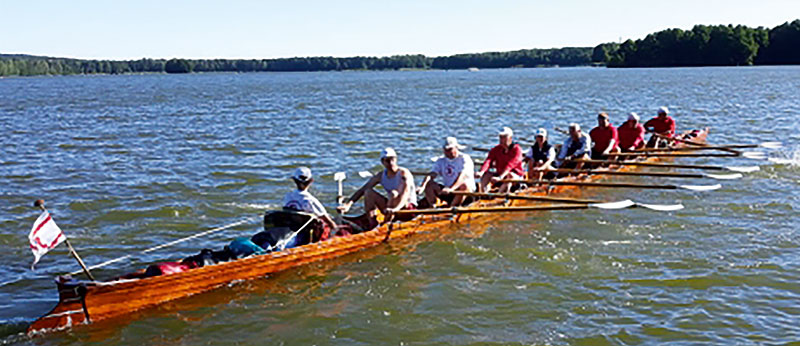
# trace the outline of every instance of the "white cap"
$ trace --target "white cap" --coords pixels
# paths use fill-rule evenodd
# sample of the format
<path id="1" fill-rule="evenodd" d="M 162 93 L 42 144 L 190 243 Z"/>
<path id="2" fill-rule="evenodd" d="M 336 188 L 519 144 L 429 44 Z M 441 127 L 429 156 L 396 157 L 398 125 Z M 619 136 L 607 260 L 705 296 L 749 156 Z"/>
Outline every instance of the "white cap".
<path id="1" fill-rule="evenodd" d="M 536 136 L 540 136 L 546 138 L 547 138 L 547 130 L 544 128 L 539 128 L 536 134 Z"/>
<path id="2" fill-rule="evenodd" d="M 390 147 L 386 147 L 382 152 L 381 155 L 381 159 L 387 158 L 390 157 L 397 157 L 397 155 L 394 149 Z"/>
<path id="3" fill-rule="evenodd" d="M 513 136 L 513 132 L 511 128 L 507 127 L 503 127 L 499 133 L 498 134 L 498 135 L 503 136 Z"/>
<path id="4" fill-rule="evenodd" d="M 304 167 L 299 167 L 297 168 L 292 176 L 292 178 L 302 182 L 306 182 L 312 178 L 312 174 L 311 170 L 307 167 L 302 166 Z"/>
<path id="5" fill-rule="evenodd" d="M 454 148 L 463 149 L 466 147 L 464 146 L 459 144 L 456 138 L 454 137 L 447 137 L 443 145 L 443 148 L 447 149 Z"/>
<path id="6" fill-rule="evenodd" d="M 634 112 L 630 112 L 628 118 L 628 120 L 636 120 L 638 122 L 640 119 L 637 113 Z"/>
<path id="7" fill-rule="evenodd" d="M 667 107 L 663 106 L 658 109 L 658 114 L 669 114 L 669 109 Z"/>
<path id="8" fill-rule="evenodd" d="M 577 131 L 581 129 L 579 124 L 577 123 L 572 123 L 569 125 L 569 129 Z"/>

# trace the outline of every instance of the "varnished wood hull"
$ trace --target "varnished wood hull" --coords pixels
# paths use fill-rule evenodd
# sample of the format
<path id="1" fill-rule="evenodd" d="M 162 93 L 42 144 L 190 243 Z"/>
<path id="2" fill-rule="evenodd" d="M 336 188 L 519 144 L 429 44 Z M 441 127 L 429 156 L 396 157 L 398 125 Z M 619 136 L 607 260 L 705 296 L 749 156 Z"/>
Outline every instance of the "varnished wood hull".
<path id="1" fill-rule="evenodd" d="M 31 324 L 28 330 L 29 335 L 65 329 L 80 324 L 119 317 L 132 312 L 213 289 L 234 281 L 264 277 L 266 275 L 309 263 L 337 257 L 381 244 L 387 236 L 388 224 L 375 230 L 347 237 L 333 239 L 282 251 L 194 269 L 179 273 L 136 280 L 103 282 L 81 282 L 58 277 L 56 281 L 59 293 L 59 302 L 54 309 Z M 453 221 L 420 217 L 412 221 L 393 225 L 390 239 L 404 238 L 417 233 L 434 230 Z M 489 224 L 507 216 L 500 214 L 473 214 L 463 218 L 458 222 L 474 224 Z M 554 186 L 547 193 L 541 189 L 529 189 L 521 193 L 532 195 L 579 193 L 581 189 L 571 186 Z M 693 137 L 694 141 L 705 142 L 708 130 L 703 130 Z M 516 201 L 517 205 L 531 204 L 536 202 Z M 620 166 L 615 170 L 629 170 L 631 166 Z M 478 205 L 496 204 L 499 202 L 482 202 Z M 596 175 L 585 179 L 599 179 Z"/>

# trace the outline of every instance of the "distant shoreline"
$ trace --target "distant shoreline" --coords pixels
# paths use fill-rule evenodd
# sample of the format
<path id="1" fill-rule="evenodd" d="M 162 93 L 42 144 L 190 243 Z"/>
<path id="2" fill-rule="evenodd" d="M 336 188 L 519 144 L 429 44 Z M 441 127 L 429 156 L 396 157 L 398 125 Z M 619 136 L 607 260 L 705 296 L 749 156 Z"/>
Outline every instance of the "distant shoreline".
<path id="1" fill-rule="evenodd" d="M 752 28 L 740 25 L 696 25 L 692 30 L 668 29 L 651 34 L 642 39 L 615 43 L 604 43 L 593 47 L 572 47 L 545 49 L 527 49 L 514 51 L 475 53 L 436 57 L 421 55 L 400 55 L 385 57 L 302 57 L 271 59 L 184 59 L 94 60 L 59 58 L 18 54 L 0 54 L 0 76 L 27 76 L 50 75 L 157 73 L 228 72 L 297 72 L 375 70 L 449 70 L 592 66 L 605 66 L 615 68 L 632 68 L 779 65 L 800 65 L 800 19 L 768 29 L 762 27 Z"/>

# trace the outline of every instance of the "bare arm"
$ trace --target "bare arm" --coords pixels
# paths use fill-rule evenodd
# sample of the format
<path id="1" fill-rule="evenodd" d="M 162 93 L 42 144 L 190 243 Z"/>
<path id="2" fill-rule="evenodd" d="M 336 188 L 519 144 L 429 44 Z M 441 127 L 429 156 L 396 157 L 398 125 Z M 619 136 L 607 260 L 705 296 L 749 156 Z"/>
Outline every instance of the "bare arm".
<path id="1" fill-rule="evenodd" d="M 350 208 L 354 202 L 359 200 L 365 194 L 367 190 L 372 188 L 380 182 L 381 172 L 371 178 L 360 188 L 342 205 L 336 208 L 341 213 L 346 213 Z"/>

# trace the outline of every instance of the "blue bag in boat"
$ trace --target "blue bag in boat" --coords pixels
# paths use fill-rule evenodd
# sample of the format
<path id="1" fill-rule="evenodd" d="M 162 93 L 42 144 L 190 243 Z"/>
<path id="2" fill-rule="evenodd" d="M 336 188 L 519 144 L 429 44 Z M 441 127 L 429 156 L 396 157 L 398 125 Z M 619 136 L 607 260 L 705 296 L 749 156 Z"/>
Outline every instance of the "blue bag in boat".
<path id="1" fill-rule="evenodd" d="M 232 241 L 229 246 L 230 249 L 236 256 L 238 258 L 249 256 L 255 254 L 260 254 L 264 253 L 264 249 L 246 237 L 237 238 Z"/>

